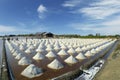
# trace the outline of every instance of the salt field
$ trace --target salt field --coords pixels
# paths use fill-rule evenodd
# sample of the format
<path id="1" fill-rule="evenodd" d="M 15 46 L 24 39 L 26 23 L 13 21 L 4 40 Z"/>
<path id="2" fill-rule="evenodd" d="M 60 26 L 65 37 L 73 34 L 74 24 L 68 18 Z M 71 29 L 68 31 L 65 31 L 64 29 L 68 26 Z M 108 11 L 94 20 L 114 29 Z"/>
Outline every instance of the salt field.
<path id="1" fill-rule="evenodd" d="M 115 72 L 120 71 L 116 67 L 119 65 L 113 63 L 114 61 L 119 62 L 118 58 L 120 53 L 120 14 L 120 0 L 0 0 L 0 80 L 73 80 L 77 79 L 78 80 L 81 75 L 87 76 L 86 80 L 92 80 L 101 75 L 96 76 L 102 71 L 102 77 L 105 77 L 105 73 L 109 75 L 105 80 L 111 76 L 107 73 L 112 73 L 111 75 L 119 75 L 120 73 Z M 108 69 L 107 67 L 104 73 L 102 68 L 108 65 L 111 67 L 114 65 L 114 72 L 112 68 Z M 98 64 L 96 68 L 96 63 L 101 64 L 101 60 L 103 63 L 101 68 Z M 115 77 L 115 80 L 119 80 L 120 78 Z M 112 65 L 109 65 L 110 61 Z M 101 78 L 100 80 L 104 80 L 103 78 Z"/>
<path id="2" fill-rule="evenodd" d="M 80 68 L 80 66 L 91 60 L 93 60 L 97 58 L 101 55 L 107 50 L 114 44 L 116 40 L 108 39 L 79 39 L 74 38 L 70 39 L 23 39 L 13 40 L 15 39 L 8 41 L 6 39 L 6 43 L 7 57 L 9 62 L 15 78 L 17 80 L 46 80 L 51 79 L 55 77 L 59 76 L 70 71 L 73 71 Z"/>

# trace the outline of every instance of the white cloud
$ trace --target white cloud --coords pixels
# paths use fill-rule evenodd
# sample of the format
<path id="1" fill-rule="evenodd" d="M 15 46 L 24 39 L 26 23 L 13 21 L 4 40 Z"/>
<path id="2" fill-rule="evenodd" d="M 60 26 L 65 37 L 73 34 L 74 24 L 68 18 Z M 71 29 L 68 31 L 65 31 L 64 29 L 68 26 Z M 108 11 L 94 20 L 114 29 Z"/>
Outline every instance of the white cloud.
<path id="1" fill-rule="evenodd" d="M 110 16 L 114 16 L 112 15 L 119 14 L 120 12 L 120 0 L 100 0 L 92 1 L 87 5 L 89 6 L 81 6 L 80 3 L 85 3 L 85 0 L 84 1 L 82 0 L 69 0 L 65 1 L 62 5 L 65 7 L 71 8 L 72 6 L 72 9 L 69 9 L 73 11 L 70 11 L 71 13 L 76 14 L 80 14 L 81 16 L 81 14 L 88 17 L 88 18 L 97 19 L 104 19 L 109 17 Z"/>
<path id="2" fill-rule="evenodd" d="M 94 6 L 100 6 L 98 5 L 103 6 L 119 6 L 120 5 L 120 1 L 118 0 L 100 0 L 100 1 L 92 3 L 92 4 L 89 5 Z"/>
<path id="3" fill-rule="evenodd" d="M 113 34 L 120 34 L 120 27 L 118 26 L 106 26 L 100 25 L 102 26 L 87 24 L 89 25 L 81 24 L 83 25 L 76 23 L 78 24 L 74 24 L 74 26 L 70 26 L 76 30 L 84 31 L 88 33 L 92 33 L 90 32 L 95 33 L 99 33 L 108 35 Z M 90 25 L 92 26 L 89 26 Z"/>
<path id="4" fill-rule="evenodd" d="M 84 13 L 82 14 L 88 17 L 90 17 L 94 19 L 104 19 L 110 16 L 112 16 L 118 13 L 120 13 L 120 0 L 99 0 L 99 1 L 91 3 L 89 7 L 85 7 L 81 9 L 76 10 L 76 13 Z"/>
<path id="5" fill-rule="evenodd" d="M 102 25 L 109 26 L 115 26 L 113 27 L 118 26 L 120 26 L 120 16 L 117 16 L 104 22 L 102 22 Z"/>
<path id="6" fill-rule="evenodd" d="M 20 28 L 19 26 L 19 28 L 15 26 L 12 26 L 0 25 L 0 35 L 3 35 L 8 34 L 6 35 L 11 34 L 18 34 L 29 33 L 29 30 Z"/>
<path id="7" fill-rule="evenodd" d="M 77 23 L 73 23 L 69 25 L 71 27 L 76 30 L 82 30 L 80 31 L 90 32 L 88 31 L 92 32 L 96 32 L 97 29 L 98 31 L 98 28 L 94 26 L 97 26 L 94 24 L 89 24 Z"/>
<path id="8" fill-rule="evenodd" d="M 18 31 L 15 27 L 11 26 L 0 25 L 0 32 L 11 32 Z"/>
<path id="9" fill-rule="evenodd" d="M 19 25 L 23 27 L 26 27 L 26 24 L 22 22 L 17 22 L 18 24 Z"/>
<path id="10" fill-rule="evenodd" d="M 81 6 L 80 4 L 81 2 L 77 4 L 78 3 L 73 3 L 72 5 L 72 2 L 69 2 L 70 1 L 78 1 L 76 0 L 68 0 L 68 1 L 68 2 L 66 1 L 63 6 L 68 8 L 72 14 L 79 14 L 81 17 L 81 15 L 87 17 L 85 18 L 86 22 L 84 23 L 75 23 L 68 25 L 71 27 L 76 30 L 84 31 L 86 33 L 92 32 L 93 33 L 110 34 L 120 34 L 120 0 L 97 0 L 89 2 L 88 4 L 86 3 L 88 6 Z M 83 0 L 78 0 L 81 1 Z M 82 2 L 83 3 L 86 1 Z M 98 20 L 99 19 L 101 20 Z"/>
<path id="11" fill-rule="evenodd" d="M 48 11 L 46 7 L 41 4 L 41 6 L 40 4 L 38 8 L 37 9 L 38 15 L 40 19 L 46 18 L 45 17 L 45 13 Z"/>
<path id="12" fill-rule="evenodd" d="M 120 9 L 115 8 L 113 9 L 114 8 L 104 7 L 92 7 L 90 8 L 84 8 L 80 10 L 83 14 L 84 12 L 84 15 L 90 17 L 94 19 L 105 19 L 105 18 L 114 14 L 120 12 Z"/>
<path id="13" fill-rule="evenodd" d="M 46 7 L 41 4 L 41 6 L 40 4 L 37 10 L 39 13 L 43 13 L 47 11 Z"/>
<path id="14" fill-rule="evenodd" d="M 74 7 L 78 5 L 80 5 L 78 4 L 82 1 L 80 0 L 69 0 L 65 1 L 62 5 L 64 7 Z"/>
<path id="15" fill-rule="evenodd" d="M 68 25 L 71 27 L 76 30 L 79 30 L 84 31 L 88 33 L 91 32 L 95 33 L 108 34 L 120 34 L 120 15 L 119 17 L 117 16 L 115 17 L 111 20 L 107 20 L 97 23 L 83 23 L 85 24 L 81 23 L 75 23 Z"/>
<path id="16" fill-rule="evenodd" d="M 17 34 L 30 33 L 32 31 L 24 28 L 13 26 L 0 25 L 0 35 L 3 35 L 8 34 L 6 35 L 11 34 Z"/>
<path id="17" fill-rule="evenodd" d="M 27 29 L 29 28 L 25 28 L 13 26 L 0 25 L 0 34 L 19 34 L 28 33 L 32 33 L 37 32 L 46 31 L 48 28 L 42 25 L 38 25 L 35 27 L 31 28 Z"/>

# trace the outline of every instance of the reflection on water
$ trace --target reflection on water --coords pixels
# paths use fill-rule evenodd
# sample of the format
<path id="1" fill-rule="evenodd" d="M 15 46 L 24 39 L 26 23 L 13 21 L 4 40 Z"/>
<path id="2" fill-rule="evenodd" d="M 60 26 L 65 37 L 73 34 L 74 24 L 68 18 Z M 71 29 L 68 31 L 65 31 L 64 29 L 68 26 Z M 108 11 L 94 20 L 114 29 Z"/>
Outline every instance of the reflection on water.
<path id="1" fill-rule="evenodd" d="M 52 62 L 54 58 L 53 59 L 51 58 L 47 58 L 47 57 L 43 60 L 41 60 L 37 61 L 32 59 L 32 57 L 36 54 L 32 53 L 34 54 L 27 54 L 23 52 L 24 53 L 26 57 L 31 59 L 33 64 L 35 64 L 37 66 L 42 68 L 44 72 L 43 75 L 40 76 L 35 78 L 30 79 L 28 80 L 46 80 L 50 79 L 54 77 L 56 77 L 67 72 L 72 71 L 76 69 L 80 68 L 80 66 L 87 62 L 91 60 L 93 60 L 102 54 L 104 52 L 101 52 L 92 57 L 89 58 L 84 60 L 81 60 L 77 63 L 73 65 L 69 65 L 63 61 L 65 60 L 65 59 L 69 57 L 69 55 L 63 56 L 57 56 L 57 58 L 64 66 L 65 67 L 59 70 L 53 70 L 48 68 L 47 65 L 51 62 Z M 14 58 L 10 52 L 7 46 L 6 45 L 8 59 L 10 64 L 12 68 L 13 73 L 15 76 L 16 80 L 27 80 L 29 79 L 23 76 L 19 74 L 21 74 L 21 72 L 28 66 L 22 66 L 18 65 L 18 60 L 14 59 Z M 48 53 L 46 52 L 43 53 L 44 55 Z M 55 51 L 55 53 L 58 53 L 58 51 Z M 79 53 L 74 54 L 76 55 L 72 55 L 75 56 Z"/>

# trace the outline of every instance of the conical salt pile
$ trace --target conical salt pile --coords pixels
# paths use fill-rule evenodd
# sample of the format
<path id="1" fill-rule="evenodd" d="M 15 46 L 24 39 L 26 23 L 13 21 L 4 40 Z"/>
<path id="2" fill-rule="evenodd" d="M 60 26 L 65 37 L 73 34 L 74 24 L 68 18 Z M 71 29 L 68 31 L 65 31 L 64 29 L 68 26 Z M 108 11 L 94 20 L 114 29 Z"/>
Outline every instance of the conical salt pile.
<path id="1" fill-rule="evenodd" d="M 16 56 L 19 54 L 18 51 L 16 51 L 11 55 Z"/>
<path id="2" fill-rule="evenodd" d="M 83 48 L 82 46 L 82 50 L 85 51 L 88 49 L 84 46 Z"/>
<path id="3" fill-rule="evenodd" d="M 87 50 L 91 49 L 90 45 L 89 45 L 85 48 L 87 48 Z"/>
<path id="4" fill-rule="evenodd" d="M 24 77 L 32 78 L 37 77 L 43 74 L 43 73 L 42 69 L 37 67 L 33 64 L 30 64 L 29 66 L 24 69 L 24 71 L 22 71 L 21 75 L 26 76 Z"/>
<path id="5" fill-rule="evenodd" d="M 22 53 L 20 53 L 14 58 L 17 59 L 21 59 L 23 57 Z"/>
<path id="6" fill-rule="evenodd" d="M 101 51 L 100 47 L 98 47 L 95 49 L 97 52 Z"/>
<path id="7" fill-rule="evenodd" d="M 56 55 L 52 52 L 54 51 L 50 51 L 46 56 L 47 57 L 56 57 Z"/>
<path id="8" fill-rule="evenodd" d="M 77 63 L 77 61 L 72 55 L 63 61 L 67 62 L 65 63 L 69 63 L 72 64 Z"/>
<path id="9" fill-rule="evenodd" d="M 12 48 L 11 53 L 13 53 L 17 50 L 13 49 Z"/>
<path id="10" fill-rule="evenodd" d="M 57 55 L 68 55 L 66 51 L 63 49 L 57 53 L 59 54 Z"/>
<path id="11" fill-rule="evenodd" d="M 20 59 L 18 63 L 20 65 L 27 65 L 31 64 L 31 61 L 25 57 L 24 57 Z"/>
<path id="12" fill-rule="evenodd" d="M 80 53 L 75 57 L 78 59 L 86 59 L 86 57 L 81 53 Z"/>
<path id="13" fill-rule="evenodd" d="M 32 58 L 36 60 L 40 60 L 44 59 L 44 57 L 41 53 L 38 53 Z"/>
<path id="14" fill-rule="evenodd" d="M 57 45 L 53 48 L 56 50 L 60 50 L 60 46 Z"/>
<path id="15" fill-rule="evenodd" d="M 45 48 L 44 44 L 41 43 L 38 47 L 38 49 L 41 48 Z"/>
<path id="16" fill-rule="evenodd" d="M 64 44 L 63 46 L 62 44 L 61 49 L 67 49 L 67 48 Z"/>
<path id="17" fill-rule="evenodd" d="M 96 52 L 95 48 L 94 50 L 93 48 L 91 51 L 92 54 L 95 54 Z"/>
<path id="18" fill-rule="evenodd" d="M 76 51 L 77 52 L 81 52 L 82 50 L 80 47 L 76 48 L 75 52 Z"/>
<path id="19" fill-rule="evenodd" d="M 60 69 L 64 67 L 56 58 L 54 61 L 53 61 L 49 64 L 47 66 L 52 69 Z"/>
<path id="20" fill-rule="evenodd" d="M 44 52 L 44 49 L 43 48 L 40 48 L 36 49 L 36 52 Z"/>
<path id="21" fill-rule="evenodd" d="M 32 50 L 28 48 L 29 49 L 25 50 L 25 54 L 26 53 L 30 54 L 32 51 Z"/>
<path id="22" fill-rule="evenodd" d="M 92 53 L 89 51 L 88 50 L 85 54 L 85 56 L 92 56 Z"/>
<path id="23" fill-rule="evenodd" d="M 46 49 L 48 51 L 54 50 L 52 49 L 54 48 L 50 45 L 48 45 Z"/>
<path id="24" fill-rule="evenodd" d="M 22 45 L 20 45 L 20 50 L 24 50 L 26 48 Z"/>
<path id="25" fill-rule="evenodd" d="M 30 44 L 29 49 L 33 50 L 35 48 L 33 47 L 35 46 L 31 45 Z"/>
<path id="26" fill-rule="evenodd" d="M 75 50 L 71 47 L 67 52 L 71 54 L 74 54 L 75 52 Z"/>

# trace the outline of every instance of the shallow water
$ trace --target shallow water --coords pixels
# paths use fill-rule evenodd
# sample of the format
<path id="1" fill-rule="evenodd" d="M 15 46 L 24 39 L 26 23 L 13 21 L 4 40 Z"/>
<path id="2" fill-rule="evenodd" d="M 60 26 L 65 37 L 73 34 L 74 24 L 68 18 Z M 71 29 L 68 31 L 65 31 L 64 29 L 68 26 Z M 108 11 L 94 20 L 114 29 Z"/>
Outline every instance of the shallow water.
<path id="1" fill-rule="evenodd" d="M 47 56 L 44 60 L 38 61 L 32 59 L 32 57 L 36 54 L 34 54 L 35 52 L 31 54 L 27 54 L 23 52 L 21 53 L 24 53 L 27 58 L 31 59 L 33 64 L 34 64 L 38 67 L 42 68 L 44 72 L 43 71 L 43 75 L 40 76 L 35 78 L 29 79 L 21 75 L 20 76 L 21 72 L 28 66 L 22 66 L 18 65 L 18 60 L 14 59 L 14 58 L 10 52 L 7 46 L 6 45 L 7 52 L 7 56 L 10 64 L 12 68 L 12 70 L 16 80 L 46 80 L 50 79 L 54 77 L 56 77 L 63 74 L 68 72 L 71 71 L 75 70 L 76 69 L 80 68 L 80 66 L 91 60 L 93 60 L 101 55 L 103 52 L 101 52 L 91 57 L 84 60 L 77 61 L 79 62 L 73 65 L 69 65 L 63 61 L 69 56 L 69 55 L 62 57 L 58 56 L 56 57 L 64 66 L 65 67 L 59 70 L 57 70 L 49 69 L 47 66 L 48 64 L 54 60 L 52 59 L 48 59 Z M 44 55 L 48 53 L 46 52 L 43 53 Z M 76 55 L 72 55 L 75 56 L 79 53 L 74 54 Z M 58 51 L 55 51 L 56 54 Z"/>

